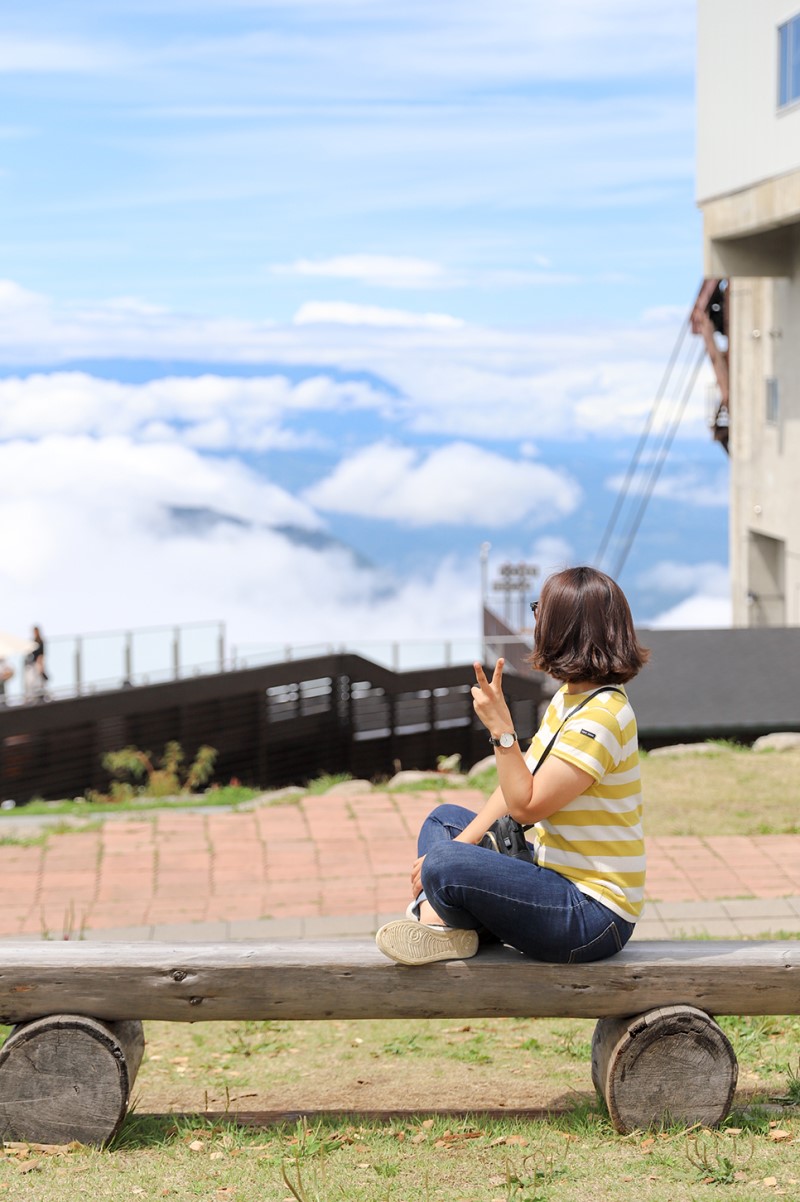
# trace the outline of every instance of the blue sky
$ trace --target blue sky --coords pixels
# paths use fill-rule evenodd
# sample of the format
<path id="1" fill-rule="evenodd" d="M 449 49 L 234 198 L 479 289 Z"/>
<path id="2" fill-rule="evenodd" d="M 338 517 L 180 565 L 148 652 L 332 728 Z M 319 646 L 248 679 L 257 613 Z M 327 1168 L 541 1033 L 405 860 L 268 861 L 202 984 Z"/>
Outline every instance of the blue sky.
<path id="1" fill-rule="evenodd" d="M 479 546 L 490 540 L 493 558 L 535 561 L 544 571 L 593 556 L 678 331 L 701 279 L 700 220 L 694 202 L 694 2 L 455 0 L 397 5 L 378 0 L 114 0 L 35 0 L 4 5 L 0 20 L 0 249 L 0 581 L 8 630 L 39 622 L 50 633 L 221 617 L 238 643 L 473 634 L 477 622 Z M 727 620 L 727 464 L 705 428 L 708 371 L 704 368 L 622 577 L 639 621 L 670 625 L 724 624 Z"/>

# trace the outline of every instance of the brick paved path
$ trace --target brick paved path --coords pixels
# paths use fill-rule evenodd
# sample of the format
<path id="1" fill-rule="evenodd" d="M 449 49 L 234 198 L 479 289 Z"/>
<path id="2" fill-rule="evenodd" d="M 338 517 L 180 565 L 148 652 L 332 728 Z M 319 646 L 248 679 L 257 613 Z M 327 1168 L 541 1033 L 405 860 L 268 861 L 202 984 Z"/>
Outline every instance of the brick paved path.
<path id="1" fill-rule="evenodd" d="M 409 896 L 408 871 L 414 855 L 416 831 L 425 815 L 442 797 L 440 793 L 391 794 L 375 792 L 349 795 L 304 796 L 299 802 L 255 806 L 247 811 L 176 811 L 112 818 L 101 825 L 50 836 L 35 846 L 0 845 L 0 937 L 102 937 L 112 931 L 130 937 L 200 937 L 203 929 L 215 937 L 367 932 L 406 907 Z M 648 839 L 648 914 L 636 930 L 640 935 L 753 933 L 800 930 L 800 836 L 719 837 L 665 837 Z M 1 831 L 19 838 L 42 835 L 42 826 L 22 817 L 4 822 Z M 452 799 L 474 808 L 481 804 L 482 794 L 458 790 Z"/>

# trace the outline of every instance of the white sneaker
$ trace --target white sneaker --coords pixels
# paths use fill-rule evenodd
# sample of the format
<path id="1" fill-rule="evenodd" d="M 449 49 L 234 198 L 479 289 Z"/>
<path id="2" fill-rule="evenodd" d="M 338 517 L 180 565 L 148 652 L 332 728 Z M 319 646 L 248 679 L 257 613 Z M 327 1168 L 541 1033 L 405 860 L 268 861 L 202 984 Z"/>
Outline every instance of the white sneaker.
<path id="1" fill-rule="evenodd" d="M 414 919 L 404 918 L 389 922 L 379 929 L 375 937 L 378 948 L 390 959 L 405 965 L 417 965 L 449 960 L 459 960 L 473 957 L 478 951 L 479 939 L 476 931 L 424 924 Z"/>

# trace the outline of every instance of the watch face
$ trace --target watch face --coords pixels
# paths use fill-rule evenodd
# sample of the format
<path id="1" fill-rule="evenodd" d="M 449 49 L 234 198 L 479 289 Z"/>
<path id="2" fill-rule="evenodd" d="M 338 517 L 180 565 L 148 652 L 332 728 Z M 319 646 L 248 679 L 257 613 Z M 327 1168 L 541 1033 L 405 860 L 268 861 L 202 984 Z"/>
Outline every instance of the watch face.
<path id="1" fill-rule="evenodd" d="M 500 747 L 509 748 L 515 743 L 515 735 L 512 733 L 504 733 L 500 735 L 499 739 Z"/>

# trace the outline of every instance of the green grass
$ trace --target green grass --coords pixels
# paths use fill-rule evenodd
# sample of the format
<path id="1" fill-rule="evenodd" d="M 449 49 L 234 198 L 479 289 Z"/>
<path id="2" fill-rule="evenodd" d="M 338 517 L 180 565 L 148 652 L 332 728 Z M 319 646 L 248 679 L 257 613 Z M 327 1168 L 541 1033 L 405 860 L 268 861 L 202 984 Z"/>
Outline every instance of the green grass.
<path id="1" fill-rule="evenodd" d="M 135 796 L 125 801 L 88 801 L 81 798 L 50 801 L 35 799 L 24 805 L 11 810 L 0 811 L 0 830 L 3 820 L 21 816 L 83 817 L 108 813 L 137 812 L 160 809 L 173 809 L 206 807 L 226 807 L 235 806 L 251 800 L 260 795 L 260 790 L 244 786 L 231 785 L 209 790 L 201 794 L 190 794 L 164 798 L 151 797 L 144 794 Z"/>
<path id="2" fill-rule="evenodd" d="M 509 1020 L 390 1022 L 147 1024 L 147 1053 L 135 1086 L 136 1106 L 107 1150 L 6 1146 L 0 1155 L 0 1197 L 51 1202 L 73 1197 L 106 1200 L 161 1199 L 248 1202 L 664 1202 L 701 1202 L 718 1197 L 737 1202 L 760 1202 L 775 1195 L 796 1198 L 800 1193 L 800 1109 L 796 1098 L 800 1056 L 800 1018 L 722 1019 L 741 1062 L 741 1084 L 734 1111 L 720 1131 L 674 1128 L 618 1136 L 591 1088 L 587 1051 L 593 1023 L 581 1020 Z M 503 1098 L 517 1106 L 541 1107 L 537 1118 L 484 1112 Z M 357 1114 L 371 1085 L 383 1087 L 380 1119 Z M 446 1098 L 451 1113 L 430 1112 Z M 272 1116 L 259 1124 L 258 1113 L 269 1110 Z"/>
<path id="3" fill-rule="evenodd" d="M 696 755 L 654 756 L 643 755 L 641 768 L 647 836 L 719 834 L 735 835 L 800 834 L 800 748 L 777 752 L 755 752 L 738 744 L 717 741 L 714 751 Z M 471 784 L 489 794 L 497 783 L 496 770 L 490 770 Z"/>
<path id="4" fill-rule="evenodd" d="M 776 1196 L 800 1198 L 800 1017 L 720 1018 L 741 1069 L 734 1109 L 719 1132 L 676 1128 L 618 1136 L 590 1083 L 591 1022 L 582 1020 L 503 1020 L 388 1022 L 146 1024 L 147 1052 L 134 1089 L 135 1107 L 108 1150 L 0 1148 L 0 1198 L 61 1202 L 65 1198 L 135 1202 L 138 1198 L 225 1202 L 697 1202 L 716 1198 L 753 1202 Z M 648 834 L 798 832 L 800 752 L 764 754 L 721 744 L 710 756 L 643 757 L 643 778 Z M 183 803 L 235 805 L 257 794 L 221 791 Z M 102 816 L 96 805 L 43 806 L 37 812 Z M 325 776 L 307 790 L 319 794 L 344 777 Z M 124 809 L 164 808 L 164 801 L 138 799 Z M 446 777 L 434 775 L 418 788 L 453 787 Z M 490 793 L 497 777 L 490 769 L 477 786 Z M 279 803 L 297 803 L 300 793 Z"/>

